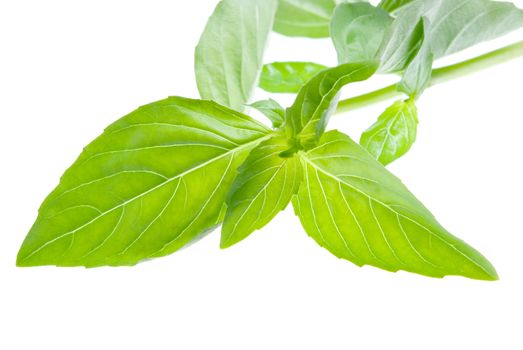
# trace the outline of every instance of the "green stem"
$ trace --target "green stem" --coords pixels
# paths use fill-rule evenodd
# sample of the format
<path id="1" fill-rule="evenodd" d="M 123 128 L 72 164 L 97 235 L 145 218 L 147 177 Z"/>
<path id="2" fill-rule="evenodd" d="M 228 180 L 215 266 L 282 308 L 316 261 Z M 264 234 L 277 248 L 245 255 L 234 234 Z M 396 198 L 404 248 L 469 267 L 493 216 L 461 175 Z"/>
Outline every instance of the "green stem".
<path id="1" fill-rule="evenodd" d="M 523 41 L 499 49 L 465 61 L 433 70 L 431 81 L 429 83 L 429 87 L 437 84 L 465 76 L 498 64 L 503 63 L 518 57 L 523 56 Z M 388 100 L 403 95 L 402 93 L 396 90 L 396 84 L 394 84 L 375 91 L 343 100 L 339 102 L 336 112 L 338 114 L 357 109 L 376 103 Z"/>

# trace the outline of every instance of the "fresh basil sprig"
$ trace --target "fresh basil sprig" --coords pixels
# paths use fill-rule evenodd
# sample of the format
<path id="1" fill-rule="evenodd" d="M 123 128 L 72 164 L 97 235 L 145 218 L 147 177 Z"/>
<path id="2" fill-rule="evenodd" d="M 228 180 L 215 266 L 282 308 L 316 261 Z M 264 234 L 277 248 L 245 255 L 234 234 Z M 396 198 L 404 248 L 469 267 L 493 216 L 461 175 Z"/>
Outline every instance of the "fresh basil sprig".
<path id="1" fill-rule="evenodd" d="M 495 269 L 479 252 L 449 233 L 400 181 L 383 166 L 407 153 L 416 139 L 418 119 L 416 101 L 438 76 L 469 69 L 468 62 L 432 71 L 433 60 L 523 26 L 523 12 L 510 4 L 485 0 L 383 0 L 377 7 L 358 1 L 310 0 L 221 0 L 208 22 L 195 51 L 196 80 L 202 100 L 172 97 L 139 108 L 111 125 L 83 151 L 42 204 L 35 222 L 18 253 L 17 266 L 57 265 L 87 267 L 133 265 L 141 261 L 171 254 L 222 224 L 221 248 L 231 247 L 264 226 L 291 203 L 307 234 L 333 254 L 359 265 L 370 265 L 391 271 L 402 270 L 433 277 L 457 275 L 484 280 L 495 280 L 497 276 Z M 378 96 L 402 94 L 361 137 L 361 147 L 340 131 L 326 131 L 330 117 L 336 112 L 341 89 L 349 83 L 354 91 L 356 83 L 369 79 L 375 74 L 392 72 L 402 76 L 397 85 L 348 100 L 355 103 Z M 310 62 L 279 62 L 263 65 L 263 53 L 271 30 L 290 36 L 331 37 L 341 65 L 330 68 Z M 271 98 L 249 104 L 258 79 L 262 88 L 269 92 L 297 93 L 294 103 L 287 109 Z M 522 43 L 471 60 L 476 68 L 479 62 L 493 63 L 492 57 L 523 55 Z M 248 105 L 271 120 L 272 129 L 243 113 Z"/>

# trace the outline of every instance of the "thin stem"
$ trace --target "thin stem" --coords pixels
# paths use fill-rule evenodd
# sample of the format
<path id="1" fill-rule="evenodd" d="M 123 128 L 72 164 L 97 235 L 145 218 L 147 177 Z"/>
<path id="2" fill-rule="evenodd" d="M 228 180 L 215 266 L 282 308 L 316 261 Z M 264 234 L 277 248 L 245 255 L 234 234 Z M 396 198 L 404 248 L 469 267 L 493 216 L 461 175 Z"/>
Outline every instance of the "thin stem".
<path id="1" fill-rule="evenodd" d="M 523 41 L 519 42 L 459 63 L 458 63 L 433 70 L 431 80 L 428 87 L 464 76 L 510 60 L 518 57 L 523 56 Z M 402 93 L 396 90 L 396 84 L 394 84 L 375 91 L 343 100 L 339 102 L 336 112 L 338 114 L 361 108 L 368 105 L 388 100 L 403 95 Z"/>

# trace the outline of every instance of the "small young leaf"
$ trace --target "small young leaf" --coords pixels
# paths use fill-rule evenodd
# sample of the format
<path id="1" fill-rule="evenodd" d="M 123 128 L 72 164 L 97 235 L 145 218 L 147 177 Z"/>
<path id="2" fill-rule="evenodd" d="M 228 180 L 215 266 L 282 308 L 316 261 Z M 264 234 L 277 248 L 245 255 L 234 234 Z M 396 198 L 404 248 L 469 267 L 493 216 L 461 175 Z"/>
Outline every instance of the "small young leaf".
<path id="1" fill-rule="evenodd" d="M 274 62 L 263 66 L 259 84 L 261 88 L 268 92 L 281 93 L 297 93 L 303 85 L 309 81 L 314 76 L 321 71 L 327 68 L 326 66 L 309 62 Z"/>
<path id="2" fill-rule="evenodd" d="M 338 59 L 339 63 L 370 61 L 377 60 L 380 48 L 385 35 L 393 20 L 385 10 L 373 6 L 367 3 L 344 3 L 337 6 L 334 12 L 331 24 L 331 36 L 338 55 Z"/>
<path id="3" fill-rule="evenodd" d="M 141 107 L 108 127 L 103 134 L 86 147 L 78 159 L 62 176 L 60 183 L 41 205 L 38 217 L 20 249 L 17 260 L 18 266 L 56 265 L 69 266 L 132 265 L 144 259 L 168 255 L 219 224 L 227 193 L 236 175 L 237 169 L 253 148 L 268 136 L 269 130 L 261 124 L 246 116 L 212 102 L 172 97 Z"/>
<path id="4" fill-rule="evenodd" d="M 374 74 L 377 68 L 377 62 L 362 62 L 360 63 L 350 63 L 327 69 L 321 72 L 309 81 L 306 85 L 301 88 L 295 101 L 291 107 L 286 110 L 286 124 L 287 132 L 289 137 L 295 139 L 297 148 L 302 149 L 308 149 L 315 146 L 321 135 L 324 131 L 327 123 L 337 104 L 338 94 L 342 87 L 350 83 L 366 80 Z"/>
<path id="5" fill-rule="evenodd" d="M 423 17 L 420 24 L 423 26 L 423 34 L 421 47 L 414 58 L 409 64 L 404 72 L 401 80 L 398 84 L 397 90 L 408 95 L 411 99 L 415 99 L 421 95 L 429 83 L 431 78 L 432 72 L 433 55 L 431 50 L 429 28 L 429 24 L 427 19 Z"/>
<path id="6" fill-rule="evenodd" d="M 332 14 L 336 5 L 336 0 L 279 0 L 274 26 L 274 31 L 287 36 L 296 37 L 324 38 L 329 37 L 329 26 Z"/>
<path id="7" fill-rule="evenodd" d="M 391 271 L 403 270 L 434 277 L 442 277 L 448 275 L 459 275 L 480 280 L 496 280 L 497 276 L 495 269 L 482 255 L 462 241 L 454 237 L 441 226 L 432 215 L 408 190 L 400 181 L 347 136 L 336 131 L 332 131 L 323 135 L 320 145 L 306 153 L 299 153 L 304 165 L 304 179 L 297 195 L 293 200 L 295 210 L 308 234 L 320 245 L 338 257 L 349 260 L 359 266 L 367 264 Z"/>
<path id="8" fill-rule="evenodd" d="M 279 128 L 284 122 L 284 116 L 285 112 L 284 108 L 273 99 L 264 100 L 258 101 L 250 105 L 250 106 L 254 108 L 266 116 L 271 121 L 274 128 Z"/>
<path id="9" fill-rule="evenodd" d="M 388 164 L 399 158 L 409 150 L 416 139 L 418 119 L 417 116 L 417 111 L 414 100 L 409 100 L 405 101 L 396 101 L 393 105 L 386 109 L 384 113 L 380 115 L 377 122 L 364 132 L 361 137 L 360 144 L 376 159 L 384 165 Z"/>
<path id="10" fill-rule="evenodd" d="M 423 15 L 434 9 L 432 5 L 424 2 L 416 1 L 410 6 L 406 6 L 409 10 L 396 17 L 391 25 L 380 49 L 381 55 L 381 63 L 379 71 L 385 73 L 403 71 L 416 56 L 424 41 L 424 29 L 421 19 Z"/>
<path id="11" fill-rule="evenodd" d="M 261 228 L 276 216 L 279 211 L 285 209 L 292 197 L 297 191 L 302 177 L 302 167 L 296 156 L 282 157 L 281 153 L 289 148 L 287 139 L 280 134 L 263 142 L 250 153 L 244 164 L 240 167 L 238 176 L 232 186 L 227 202 L 228 208 L 222 228 L 221 247 L 226 248 L 244 239 L 255 230 Z"/>
<path id="12" fill-rule="evenodd" d="M 212 100 L 239 111 L 243 111 L 245 105 L 248 101 L 255 86 L 262 66 L 262 60 L 267 40 L 272 28 L 277 4 L 277 0 L 222 0 L 217 6 L 213 14 L 209 19 L 195 51 L 195 69 L 197 85 L 202 98 Z"/>

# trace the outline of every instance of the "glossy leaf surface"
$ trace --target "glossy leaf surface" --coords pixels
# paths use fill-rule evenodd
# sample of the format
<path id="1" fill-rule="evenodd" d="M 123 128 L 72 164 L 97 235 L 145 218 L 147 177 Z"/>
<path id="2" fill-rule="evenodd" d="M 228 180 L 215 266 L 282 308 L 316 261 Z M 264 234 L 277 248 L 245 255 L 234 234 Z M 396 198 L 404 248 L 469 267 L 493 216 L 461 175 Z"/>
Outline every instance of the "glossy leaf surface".
<path id="1" fill-rule="evenodd" d="M 313 78 L 300 90 L 296 99 L 292 106 L 286 110 L 286 125 L 289 137 L 295 138 L 297 144 L 297 148 L 304 149 L 310 148 L 314 146 L 325 129 L 326 125 L 338 102 L 338 94 L 342 87 L 350 83 L 366 80 L 373 75 L 377 67 L 377 63 L 373 62 L 366 62 L 362 63 L 349 63 L 325 70 L 321 72 Z"/>
<path id="2" fill-rule="evenodd" d="M 277 0 L 222 0 L 218 4 L 212 15 L 209 19 L 195 51 L 195 69 L 197 85 L 202 98 L 214 101 L 239 111 L 243 111 L 254 89 L 263 64 L 262 59 L 269 34 L 272 29 L 277 4 Z"/>
<path id="3" fill-rule="evenodd" d="M 227 202 L 228 208 L 223 224 L 222 231 L 221 248 L 228 247 L 244 239 L 254 231 L 264 226 L 289 204 L 291 198 L 297 191 L 301 180 L 302 172 L 300 161 L 296 156 L 282 157 L 283 152 L 290 148 L 285 137 L 277 136 L 262 143 L 251 152 L 244 164 L 240 167 L 239 174 L 233 185 Z"/>
<path id="4" fill-rule="evenodd" d="M 336 5 L 336 0 L 279 0 L 274 26 L 274 30 L 279 33 L 287 36 L 296 37 L 322 38 L 329 37 L 329 26 L 332 14 Z"/>
<path id="5" fill-rule="evenodd" d="M 434 277 L 442 277 L 448 275 L 459 275 L 475 279 L 492 280 L 497 278 L 494 268 L 482 255 L 462 241 L 454 237 L 441 226 L 432 215 L 407 189 L 400 181 L 346 135 L 335 131 L 324 134 L 320 146 L 301 155 L 304 166 L 304 180 L 297 196 L 293 201 L 295 210 L 308 234 L 320 245 L 338 257 L 349 260 L 359 266 L 370 265 L 391 271 L 403 270 Z"/>
<path id="6" fill-rule="evenodd" d="M 417 109 L 413 100 L 406 101 L 397 101 L 382 114 L 378 118 L 377 122 L 364 132 L 359 143 L 376 159 L 382 164 L 387 165 L 407 153 L 416 139 L 418 119 L 417 116 Z"/>
<path id="7" fill-rule="evenodd" d="M 320 64 L 309 62 L 274 62 L 269 64 L 264 65 L 260 79 L 260 87 L 266 91 L 277 93 L 297 93 L 303 85 L 309 81 L 314 76 L 321 71 L 327 68 L 326 66 Z"/>
<path id="8" fill-rule="evenodd" d="M 144 259 L 162 256 L 172 253 L 220 223 L 226 195 L 235 177 L 239 166 L 255 146 L 268 135 L 269 130 L 251 118 L 211 102 L 173 97 L 141 107 L 108 127 L 103 134 L 86 147 L 78 159 L 62 176 L 60 183 L 41 205 L 38 217 L 20 249 L 17 262 L 18 266 L 52 265 L 69 266 L 133 265 Z"/>

